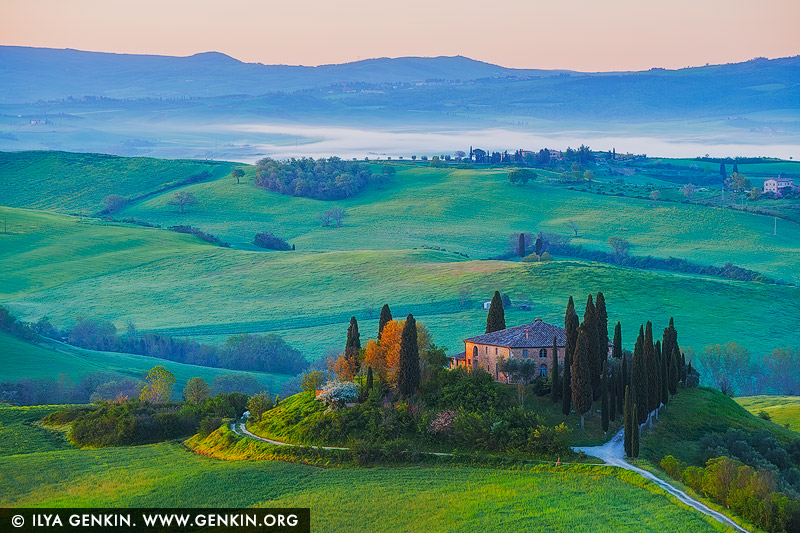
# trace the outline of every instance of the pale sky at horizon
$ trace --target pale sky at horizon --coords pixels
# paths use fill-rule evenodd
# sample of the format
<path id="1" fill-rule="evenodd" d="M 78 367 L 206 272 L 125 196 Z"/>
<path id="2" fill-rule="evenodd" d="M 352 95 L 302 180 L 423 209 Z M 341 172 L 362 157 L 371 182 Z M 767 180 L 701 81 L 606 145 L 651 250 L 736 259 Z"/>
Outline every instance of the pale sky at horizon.
<path id="1" fill-rule="evenodd" d="M 474 0 L 407 0 L 401 3 L 382 0 L 229 0 L 224 2 L 205 0 L 0 0 L 0 44 L 100 51 L 184 56 L 207 51 L 218 51 L 247 62 L 314 65 L 346 62 L 375 57 L 462 55 L 508 67 L 581 70 L 586 71 L 641 70 L 656 67 L 672 68 L 742 61 L 761 56 L 772 58 L 800 54 L 800 0 L 663 0 L 573 0 L 567 9 L 561 2 L 502 0 L 487 3 Z"/>

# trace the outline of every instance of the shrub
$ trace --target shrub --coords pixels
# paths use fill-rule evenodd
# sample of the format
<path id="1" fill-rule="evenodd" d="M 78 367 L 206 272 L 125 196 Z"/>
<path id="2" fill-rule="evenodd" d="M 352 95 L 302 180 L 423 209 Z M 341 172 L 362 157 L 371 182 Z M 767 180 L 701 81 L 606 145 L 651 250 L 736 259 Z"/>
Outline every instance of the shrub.
<path id="1" fill-rule="evenodd" d="M 538 262 L 540 261 L 540 257 L 535 253 L 531 253 L 522 259 L 523 262 Z"/>
<path id="2" fill-rule="evenodd" d="M 315 396 L 317 390 L 321 387 L 325 379 L 323 371 L 316 370 L 303 375 L 302 390 Z"/>
<path id="3" fill-rule="evenodd" d="M 341 408 L 347 403 L 357 402 L 359 395 L 358 388 L 355 383 L 351 382 L 329 381 L 323 386 L 322 391 L 317 398 L 330 408 Z"/>
<path id="4" fill-rule="evenodd" d="M 552 261 L 553 259 L 550 253 L 548 252 L 544 252 L 541 257 L 541 261 L 543 262 Z"/>
<path id="5" fill-rule="evenodd" d="M 209 416 L 200 421 L 198 435 L 204 438 L 211 434 L 213 432 L 220 427 L 222 423 L 222 419 L 218 417 L 213 417 Z"/>
<path id="6" fill-rule="evenodd" d="M 685 467 L 685 465 L 671 455 L 667 455 L 661 460 L 660 465 L 662 469 L 674 479 L 681 479 L 683 470 Z"/>
<path id="7" fill-rule="evenodd" d="M 223 247 L 230 247 L 230 244 L 211 234 L 189 225 L 177 225 L 175 226 L 170 226 L 168 229 L 172 231 L 194 235 L 207 242 Z"/>
<path id="8" fill-rule="evenodd" d="M 286 251 L 291 250 L 291 247 L 285 239 L 275 236 L 272 232 L 264 231 L 256 234 L 252 243 L 262 248 L 281 251 Z"/>

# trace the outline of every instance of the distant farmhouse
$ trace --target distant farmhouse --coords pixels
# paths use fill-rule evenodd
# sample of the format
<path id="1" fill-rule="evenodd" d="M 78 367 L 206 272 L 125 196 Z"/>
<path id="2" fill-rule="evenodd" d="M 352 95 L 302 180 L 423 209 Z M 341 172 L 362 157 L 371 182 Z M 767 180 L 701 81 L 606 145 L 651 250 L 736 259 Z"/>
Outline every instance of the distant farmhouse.
<path id="1" fill-rule="evenodd" d="M 793 190 L 795 187 L 792 179 L 787 177 L 778 176 L 777 178 L 771 178 L 764 181 L 763 190 L 764 193 L 773 193 L 777 195 L 782 195 L 782 189 L 788 188 Z"/>
<path id="2" fill-rule="evenodd" d="M 498 359 L 534 359 L 539 363 L 537 375 L 543 377 L 551 375 L 553 362 L 553 339 L 555 335 L 560 368 L 563 367 L 564 351 L 566 343 L 566 332 L 564 328 L 543 322 L 539 317 L 533 322 L 470 338 L 464 340 L 465 352 L 450 356 L 450 369 L 463 366 L 469 369 L 481 368 L 492 374 L 497 381 L 506 380 L 504 373 L 497 370 Z M 609 344 L 609 355 L 611 350 Z"/>

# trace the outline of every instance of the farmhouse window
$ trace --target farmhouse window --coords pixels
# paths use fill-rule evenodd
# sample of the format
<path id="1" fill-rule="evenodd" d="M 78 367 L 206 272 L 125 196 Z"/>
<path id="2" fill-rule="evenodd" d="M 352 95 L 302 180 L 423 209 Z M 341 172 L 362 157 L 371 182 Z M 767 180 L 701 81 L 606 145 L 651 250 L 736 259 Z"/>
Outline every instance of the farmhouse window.
<path id="1" fill-rule="evenodd" d="M 540 367 L 539 371 L 539 375 L 542 377 L 546 377 L 547 375 L 547 366 L 543 364 Z"/>
<path id="2" fill-rule="evenodd" d="M 527 349 L 523 349 L 522 353 L 522 357 L 525 358 L 529 357 L 528 356 L 528 351 Z"/>
<path id="3" fill-rule="evenodd" d="M 544 349 L 540 349 L 539 353 L 539 357 L 542 358 L 546 358 L 547 356 L 547 350 L 543 348 Z"/>

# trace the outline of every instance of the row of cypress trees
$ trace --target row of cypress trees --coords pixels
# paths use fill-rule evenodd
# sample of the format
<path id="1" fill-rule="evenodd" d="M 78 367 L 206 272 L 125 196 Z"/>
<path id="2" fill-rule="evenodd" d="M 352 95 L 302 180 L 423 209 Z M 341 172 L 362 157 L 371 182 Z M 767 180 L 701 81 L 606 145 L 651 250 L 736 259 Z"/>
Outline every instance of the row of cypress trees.
<path id="1" fill-rule="evenodd" d="M 417 327 L 413 314 L 408 314 L 405 321 L 401 335 L 399 359 L 397 374 L 397 387 L 402 397 L 407 398 L 413 395 L 417 390 L 420 384 L 421 376 Z M 361 344 L 357 320 L 354 315 L 350 320 L 344 354 L 345 358 L 351 361 L 356 373 L 360 370 Z M 384 304 L 380 314 L 377 340 L 380 341 L 384 328 L 393 318 L 388 304 Z M 373 385 L 373 376 L 372 367 L 367 368 L 367 390 L 371 389 Z"/>

